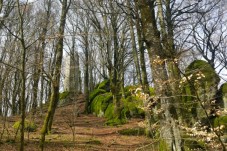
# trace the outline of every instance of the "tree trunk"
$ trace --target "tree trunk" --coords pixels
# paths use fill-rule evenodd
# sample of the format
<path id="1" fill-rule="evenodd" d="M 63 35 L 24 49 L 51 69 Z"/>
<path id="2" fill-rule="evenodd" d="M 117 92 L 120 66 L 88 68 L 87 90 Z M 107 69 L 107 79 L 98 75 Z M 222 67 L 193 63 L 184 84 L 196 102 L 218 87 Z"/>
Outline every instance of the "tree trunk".
<path id="1" fill-rule="evenodd" d="M 152 68 L 152 75 L 154 80 L 155 92 L 160 99 L 161 110 L 164 111 L 161 116 L 162 117 L 160 125 L 161 125 L 160 135 L 161 137 L 160 145 L 163 147 L 164 146 L 163 150 L 174 151 L 180 151 L 184 149 L 182 149 L 181 138 L 178 126 L 176 125 L 175 120 L 177 120 L 177 115 L 174 106 L 173 107 L 174 99 L 171 97 L 175 94 L 171 88 L 172 85 L 168 81 L 172 78 L 168 73 L 168 60 L 171 60 L 172 58 L 171 50 L 165 49 L 163 47 L 161 38 L 160 33 L 157 27 L 157 20 L 155 16 L 155 1 L 150 1 L 142 0 L 138 2 L 141 14 L 142 27 L 144 33 L 150 59 L 150 63 Z"/>
<path id="2" fill-rule="evenodd" d="M 140 85 L 142 85 L 142 81 L 140 67 L 139 59 L 138 58 L 138 54 L 136 46 L 135 36 L 134 29 L 134 24 L 132 18 L 132 16 L 131 15 L 128 15 L 129 24 L 130 28 L 130 33 L 132 45 L 133 53 L 134 62 L 136 69 L 136 71 L 137 79 Z M 131 7 L 130 2 L 131 1 L 127 0 L 127 8 L 128 8 L 127 10 L 128 14 L 131 14 L 132 12 L 130 10 Z"/>
<path id="3" fill-rule="evenodd" d="M 50 103 L 46 117 L 41 131 L 41 134 L 40 147 L 42 151 L 44 148 L 45 137 L 46 133 L 51 131 L 52 124 L 55 111 L 56 108 L 59 100 L 59 91 L 60 81 L 61 71 L 63 52 L 63 46 L 64 32 L 66 20 L 67 13 L 71 2 L 70 0 L 68 6 L 67 4 L 67 0 L 63 0 L 62 2 L 62 6 L 60 22 L 59 29 L 59 35 L 58 40 L 56 46 L 56 60 L 54 74 L 52 78 L 51 90 L 51 94 Z"/>
<path id="4" fill-rule="evenodd" d="M 26 101 L 26 71 L 25 73 L 26 67 L 26 49 L 24 33 L 24 18 L 23 13 L 22 13 L 20 8 L 20 4 L 19 0 L 17 0 L 17 6 L 19 18 L 19 32 L 20 34 L 18 38 L 20 42 L 21 46 L 22 55 L 21 64 L 21 73 L 22 82 L 21 89 L 21 104 L 20 102 L 21 108 L 21 118 L 20 135 L 21 135 L 20 140 L 20 151 L 24 151 L 24 137 L 25 119 Z"/>
<path id="5" fill-rule="evenodd" d="M 135 5 L 135 14 L 137 19 L 136 22 L 136 27 L 137 33 L 138 43 L 140 55 L 139 59 L 140 59 L 141 72 L 142 76 L 141 79 L 142 77 L 142 86 L 143 90 L 146 94 L 150 94 L 149 87 L 149 85 L 147 77 L 146 65 L 145 58 L 144 50 L 145 50 L 143 39 L 143 35 L 141 27 L 139 18 L 140 18 L 138 10 L 139 9 L 137 5 Z"/>
<path id="6" fill-rule="evenodd" d="M 35 71 L 34 75 L 33 94 L 33 102 L 32 107 L 34 114 L 38 105 L 38 101 L 37 99 L 38 93 L 38 89 L 40 78 L 40 76 L 42 76 L 43 69 L 44 57 L 44 53 L 46 45 L 45 41 L 46 41 L 47 28 L 48 28 L 50 13 L 51 15 L 51 0 L 48 0 L 47 3 L 47 10 L 44 22 L 45 24 L 42 29 L 42 32 L 40 36 L 41 37 L 40 44 L 38 46 L 38 50 L 35 51 L 38 51 L 35 59 Z M 42 98 L 41 101 L 40 105 L 42 106 Z M 41 44 L 41 48 L 39 48 L 40 46 Z M 41 95 L 43 95 L 42 93 Z"/>
<path id="7" fill-rule="evenodd" d="M 85 68 L 84 83 L 84 90 L 86 102 L 85 106 L 86 112 L 87 114 L 89 110 L 88 106 L 89 108 L 89 47 L 88 36 L 85 36 Z"/>

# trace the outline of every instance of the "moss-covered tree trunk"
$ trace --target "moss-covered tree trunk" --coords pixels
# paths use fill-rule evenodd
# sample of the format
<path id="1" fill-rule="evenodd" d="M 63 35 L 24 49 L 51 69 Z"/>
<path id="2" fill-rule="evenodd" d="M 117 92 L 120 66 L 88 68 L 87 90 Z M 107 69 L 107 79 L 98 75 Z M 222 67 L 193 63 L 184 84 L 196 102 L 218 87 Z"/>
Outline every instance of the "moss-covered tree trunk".
<path id="1" fill-rule="evenodd" d="M 20 3 L 19 0 L 17 0 L 16 3 L 17 3 L 17 7 L 19 20 L 19 37 L 16 37 L 19 39 L 21 46 L 21 55 L 22 53 L 21 60 L 21 64 L 20 73 L 22 81 L 21 87 L 20 98 L 21 114 L 21 118 L 20 135 L 20 151 L 24 151 L 24 137 L 25 119 L 26 101 L 26 50 L 27 50 L 25 42 L 24 31 L 24 15 L 21 11 Z"/>
<path id="2" fill-rule="evenodd" d="M 144 34 L 144 36 L 148 50 L 149 57 L 152 70 L 152 75 L 154 80 L 155 94 L 159 97 L 160 101 L 160 110 L 164 111 L 160 113 L 160 118 L 161 116 L 160 123 L 161 128 L 160 131 L 160 144 L 162 147 L 164 146 L 163 150 L 174 151 L 178 151 L 182 150 L 182 143 L 180 134 L 178 126 L 175 121 L 177 118 L 177 113 L 174 104 L 176 103 L 174 97 L 175 93 L 172 87 L 176 86 L 170 82 L 174 75 L 169 73 L 174 73 L 175 65 L 173 61 L 175 56 L 174 55 L 174 49 L 167 46 L 174 44 L 169 42 L 169 38 L 174 38 L 167 36 L 171 36 L 171 33 L 166 31 L 171 30 L 171 29 L 166 30 L 165 26 L 164 26 L 160 15 L 158 20 L 157 17 L 155 14 L 155 0 L 150 1 L 143 0 L 137 1 L 141 13 L 141 17 L 142 27 Z M 158 13 L 163 13 L 162 9 L 158 8 Z M 160 26 L 160 30 L 159 32 L 158 26 Z M 161 39 L 165 37 L 168 39 Z M 166 4 L 169 2 L 166 0 Z M 158 24 L 159 19 L 160 23 Z M 161 8 L 162 6 L 160 2 Z M 167 20 L 168 26 L 169 24 Z"/>
<path id="3" fill-rule="evenodd" d="M 63 52 L 63 46 L 64 32 L 66 20 L 67 13 L 70 5 L 71 1 L 69 0 L 69 5 L 67 0 L 64 0 L 60 3 L 62 3 L 61 15 L 60 19 L 60 23 L 58 33 L 59 36 L 58 39 L 56 46 L 56 59 L 54 73 L 53 78 L 52 76 L 51 93 L 50 103 L 49 105 L 47 114 L 45 118 L 43 126 L 41 132 L 41 134 L 40 147 L 42 151 L 44 148 L 45 137 L 46 133 L 51 131 L 51 128 L 53 121 L 54 114 L 59 100 L 59 91 L 60 81 L 61 71 Z"/>

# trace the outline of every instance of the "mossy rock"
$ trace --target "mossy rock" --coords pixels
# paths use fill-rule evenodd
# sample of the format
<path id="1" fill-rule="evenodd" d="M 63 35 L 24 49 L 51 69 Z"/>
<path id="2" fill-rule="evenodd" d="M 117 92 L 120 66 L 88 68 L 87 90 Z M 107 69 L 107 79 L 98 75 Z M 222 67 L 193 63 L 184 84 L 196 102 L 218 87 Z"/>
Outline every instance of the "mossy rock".
<path id="1" fill-rule="evenodd" d="M 104 114 L 104 115 L 107 119 L 107 121 L 105 123 L 106 125 L 111 126 L 115 126 L 125 124 L 127 121 L 126 117 L 122 114 L 124 109 L 125 108 L 120 109 L 120 115 L 115 115 L 114 110 L 114 106 L 112 102 L 108 105 L 108 106 Z"/>
<path id="2" fill-rule="evenodd" d="M 34 122 L 27 120 L 25 120 L 25 129 L 24 127 L 25 131 L 31 132 L 35 132 L 37 130 L 37 126 Z M 14 129 L 17 130 L 19 129 L 21 125 L 21 121 L 16 121 L 13 126 Z"/>
<path id="3" fill-rule="evenodd" d="M 217 100 L 218 102 L 221 107 L 226 109 L 227 107 L 227 83 L 224 83 L 224 85 L 223 83 L 217 93 Z"/>
<path id="4" fill-rule="evenodd" d="M 95 86 L 95 89 L 102 89 L 108 92 L 110 91 L 110 81 L 111 80 L 107 79 L 101 82 Z"/>
<path id="5" fill-rule="evenodd" d="M 127 119 L 120 117 L 116 116 L 112 118 L 108 120 L 107 120 L 105 124 L 109 126 L 114 126 L 121 125 L 127 123 Z"/>
<path id="6" fill-rule="evenodd" d="M 195 139 L 187 138 L 189 139 L 184 139 L 183 142 L 185 151 L 198 150 L 205 151 L 206 150 L 205 147 L 205 143 L 201 141 L 199 141 Z"/>
<path id="7" fill-rule="evenodd" d="M 108 106 L 111 102 L 112 101 L 112 97 L 113 97 L 111 92 L 107 93 L 101 94 L 95 97 L 91 104 L 91 112 L 99 117 L 103 117 Z"/>
<path id="8" fill-rule="evenodd" d="M 133 136 L 138 136 L 145 135 L 145 128 L 137 127 L 137 128 L 123 129 L 118 131 L 118 133 L 122 135 Z"/>
<path id="9" fill-rule="evenodd" d="M 127 118 L 134 117 L 138 117 L 143 118 L 145 116 L 145 112 L 142 109 L 143 103 L 144 102 L 137 97 L 135 96 L 130 96 L 128 97 L 127 98 L 122 100 L 124 109 L 122 110 L 124 110 L 124 114 L 126 117 Z"/>
<path id="10" fill-rule="evenodd" d="M 210 64 L 205 61 L 201 60 L 195 60 L 187 67 L 185 71 L 185 76 L 187 77 L 183 77 L 181 81 L 182 95 L 183 95 L 182 100 L 182 105 L 183 105 L 181 110 L 182 116 L 182 120 L 184 120 L 186 124 L 191 125 L 193 125 L 196 119 L 200 119 L 207 116 L 206 115 L 204 109 L 198 107 L 198 98 L 195 96 L 198 96 L 200 100 L 204 102 L 204 107 L 208 113 L 209 112 L 218 104 L 211 104 L 211 100 L 216 97 L 217 91 L 217 86 L 220 80 L 219 76 L 211 66 Z"/>
<path id="11" fill-rule="evenodd" d="M 95 89 L 90 93 L 89 98 L 90 102 L 92 102 L 95 97 L 101 94 L 106 93 L 106 90 L 102 89 Z"/>
<path id="12" fill-rule="evenodd" d="M 134 94 L 137 87 L 138 86 L 130 85 L 128 87 L 127 85 L 124 89 L 125 93 L 125 97 L 132 96 L 130 95 Z"/>
<path id="13" fill-rule="evenodd" d="M 227 93 L 227 83 L 223 83 L 225 84 L 222 84 L 221 89 L 222 87 L 221 91 L 222 89 L 222 93 Z"/>
<path id="14" fill-rule="evenodd" d="M 66 99 L 70 94 L 70 92 L 69 91 L 66 91 L 59 93 L 59 99 L 62 100 Z"/>
<path id="15" fill-rule="evenodd" d="M 203 73 L 205 77 L 202 77 L 202 80 L 199 80 L 203 83 L 205 81 L 216 81 L 214 82 L 219 83 L 220 79 L 218 75 L 215 71 L 211 66 L 210 64 L 205 61 L 201 60 L 196 60 L 192 62 L 186 69 L 186 75 L 194 74 L 193 75 L 192 79 L 195 80 L 197 77 L 198 79 L 198 74 L 199 72 Z"/>
<path id="16" fill-rule="evenodd" d="M 214 123 L 214 127 L 218 127 L 222 125 L 224 126 L 223 132 L 224 131 L 226 134 L 227 132 L 227 116 L 223 116 L 215 118 Z"/>
<path id="17" fill-rule="evenodd" d="M 114 112 L 114 106 L 112 102 L 110 104 L 109 102 L 107 109 L 105 110 L 104 117 L 108 118 L 106 119 L 108 120 L 113 118 Z"/>

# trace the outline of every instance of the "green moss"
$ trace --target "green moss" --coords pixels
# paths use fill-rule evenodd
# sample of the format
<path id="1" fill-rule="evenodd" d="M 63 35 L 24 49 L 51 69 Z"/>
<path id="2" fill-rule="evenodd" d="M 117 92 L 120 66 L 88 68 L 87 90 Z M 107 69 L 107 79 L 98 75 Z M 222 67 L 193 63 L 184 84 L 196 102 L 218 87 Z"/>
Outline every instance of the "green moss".
<path id="1" fill-rule="evenodd" d="M 92 139 L 86 142 L 88 144 L 99 145 L 103 144 L 99 141 L 100 140 Z"/>
<path id="2" fill-rule="evenodd" d="M 216 97 L 217 91 L 217 86 L 220 80 L 219 76 L 211 66 L 210 64 L 205 61 L 201 60 L 195 60 L 187 67 L 185 71 L 185 76 L 187 77 L 183 77 L 181 81 L 182 95 L 182 100 L 181 117 L 184 122 L 188 125 L 192 125 L 195 121 L 197 119 L 201 119 L 206 116 L 204 111 L 202 108 L 198 108 L 198 97 L 202 102 L 204 100 L 207 111 L 211 109 L 214 106 L 211 106 L 209 101 L 206 101 L 212 99 Z"/>
<path id="3" fill-rule="evenodd" d="M 196 140 L 197 139 L 193 139 L 187 138 L 189 139 L 184 139 L 183 144 L 184 142 L 184 147 L 185 151 L 198 150 L 205 150 L 205 146 L 204 142 Z"/>
<path id="4" fill-rule="evenodd" d="M 109 103 L 109 104 L 104 114 L 104 115 L 108 120 L 113 118 L 114 111 L 114 107 L 113 103 Z"/>
<path id="5" fill-rule="evenodd" d="M 118 133 L 122 135 L 135 136 L 145 135 L 145 129 L 143 128 L 138 127 L 138 128 L 124 129 L 118 131 Z"/>
<path id="6" fill-rule="evenodd" d="M 106 91 L 102 89 L 95 89 L 90 93 L 89 98 L 90 102 L 93 101 L 94 98 L 100 94 L 106 93 Z"/>
<path id="7" fill-rule="evenodd" d="M 222 84 L 221 89 L 222 89 L 222 93 L 227 93 L 227 83 L 223 83 L 225 84 Z"/>
<path id="8" fill-rule="evenodd" d="M 141 108 L 143 105 L 143 101 L 138 98 L 139 97 L 134 96 L 131 96 L 127 97 L 128 98 L 122 100 L 124 109 L 124 115 L 126 115 L 126 118 L 135 117 L 144 117 L 145 113 L 144 112 Z"/>
<path id="9" fill-rule="evenodd" d="M 214 123 L 214 127 L 218 127 L 222 125 L 224 126 L 224 129 L 223 129 L 226 134 L 227 130 L 227 116 L 223 116 L 215 118 Z"/>
<path id="10" fill-rule="evenodd" d="M 59 93 L 59 99 L 61 100 L 65 99 L 69 96 L 70 92 L 66 91 Z"/>
<path id="11" fill-rule="evenodd" d="M 192 74 L 193 74 L 192 81 L 196 80 L 198 76 L 196 75 L 200 72 L 203 73 L 205 77 L 203 77 L 200 81 L 199 79 L 200 83 L 205 83 L 205 81 L 212 83 L 213 83 L 213 81 L 217 84 L 219 83 L 220 79 L 218 75 L 217 75 L 215 71 L 211 66 L 210 64 L 205 61 L 201 60 L 196 60 L 192 62 L 186 69 L 186 75 L 188 76 Z"/>
<path id="12" fill-rule="evenodd" d="M 111 104 L 112 98 L 112 93 L 108 92 L 110 93 L 105 93 L 97 96 L 95 97 L 91 104 L 91 112 L 100 117 L 103 117 L 106 110 L 109 104 L 110 102 Z"/>
<path id="13" fill-rule="evenodd" d="M 103 89 L 107 91 L 108 93 L 110 90 L 110 80 L 106 79 L 108 80 L 105 80 L 100 83 L 96 86 L 98 89 Z"/>
<path id="14" fill-rule="evenodd" d="M 159 151 L 169 151 L 168 147 L 165 141 L 161 139 L 159 143 Z"/>
<path id="15" fill-rule="evenodd" d="M 111 119 L 107 120 L 105 124 L 109 126 L 115 126 L 124 124 L 128 121 L 126 119 L 118 116 L 116 116 Z"/>
<path id="16" fill-rule="evenodd" d="M 154 96 L 155 94 L 155 89 L 153 87 L 149 87 L 150 95 Z"/>
<path id="17" fill-rule="evenodd" d="M 105 123 L 108 125 L 112 125 L 112 126 L 126 123 L 129 118 L 134 117 L 140 117 L 140 118 L 145 116 L 145 114 L 141 107 L 143 104 L 143 103 L 140 99 L 135 96 L 130 96 L 125 99 L 123 99 L 121 100 L 122 104 L 122 108 L 120 110 L 120 115 L 114 115 L 114 108 L 113 104 L 109 104 L 106 110 L 105 115 L 105 117 L 109 120 Z"/>
<path id="18" fill-rule="evenodd" d="M 37 127 L 37 126 L 34 122 L 27 120 L 25 120 L 25 130 L 29 132 L 33 132 L 36 131 Z M 14 123 L 13 127 L 16 131 L 17 130 L 19 129 L 21 125 L 21 121 L 18 121 Z"/>
<path id="19" fill-rule="evenodd" d="M 135 91 L 137 87 L 133 85 L 128 85 L 130 86 L 126 86 L 124 89 L 125 93 L 125 97 L 132 96 L 130 95 L 134 94 Z"/>

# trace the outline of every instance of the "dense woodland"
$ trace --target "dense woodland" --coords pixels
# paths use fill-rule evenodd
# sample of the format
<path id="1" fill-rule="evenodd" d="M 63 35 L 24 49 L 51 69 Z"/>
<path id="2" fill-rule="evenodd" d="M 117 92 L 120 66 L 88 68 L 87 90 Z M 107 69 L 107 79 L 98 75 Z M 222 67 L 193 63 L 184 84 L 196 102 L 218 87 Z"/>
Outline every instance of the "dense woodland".
<path id="1" fill-rule="evenodd" d="M 20 151 L 26 150 L 25 141 L 25 133 L 27 129 L 27 115 L 44 114 L 43 122 L 40 134 L 39 146 L 41 150 L 45 150 L 45 138 L 51 133 L 56 107 L 75 101 L 75 97 L 83 95 L 85 103 L 85 110 L 83 114 L 93 114 L 107 119 L 106 125 L 113 126 L 125 124 L 133 118 L 143 118 L 144 135 L 152 139 L 158 140 L 156 144 L 157 150 L 166 151 L 182 151 L 200 148 L 202 150 L 212 147 L 212 150 L 226 150 L 227 136 L 227 50 L 227 19 L 226 14 L 227 4 L 226 0 L 32 0 L 0 0 L 0 116 L 4 119 L 14 116 L 21 116 L 18 124 Z M 2 142 L 5 131 L 5 125 L 0 131 Z"/>

